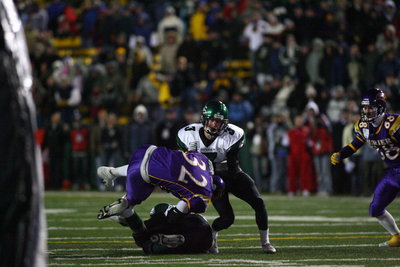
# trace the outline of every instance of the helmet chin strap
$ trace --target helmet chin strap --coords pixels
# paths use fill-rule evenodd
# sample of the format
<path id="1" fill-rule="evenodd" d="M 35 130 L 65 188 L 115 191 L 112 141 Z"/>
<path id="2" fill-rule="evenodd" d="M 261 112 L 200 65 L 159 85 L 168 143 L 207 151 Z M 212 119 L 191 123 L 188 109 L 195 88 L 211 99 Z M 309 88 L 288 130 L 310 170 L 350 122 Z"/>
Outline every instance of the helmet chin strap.
<path id="1" fill-rule="evenodd" d="M 217 134 L 213 134 L 206 129 L 209 127 L 204 127 L 204 133 L 208 140 L 209 138 L 210 140 L 216 137 L 217 136 L 219 135 Z"/>
<path id="2" fill-rule="evenodd" d="M 373 120 L 372 119 L 371 123 L 374 127 L 378 127 L 382 121 L 384 116 L 384 113 L 382 114 Z"/>

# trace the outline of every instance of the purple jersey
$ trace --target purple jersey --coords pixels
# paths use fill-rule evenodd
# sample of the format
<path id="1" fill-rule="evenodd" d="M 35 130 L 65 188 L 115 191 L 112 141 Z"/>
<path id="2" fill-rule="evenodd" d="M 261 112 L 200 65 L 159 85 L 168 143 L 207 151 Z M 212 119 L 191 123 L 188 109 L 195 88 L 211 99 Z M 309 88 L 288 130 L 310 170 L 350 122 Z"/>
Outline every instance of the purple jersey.
<path id="1" fill-rule="evenodd" d="M 378 151 L 384 161 L 389 168 L 400 167 L 400 156 L 399 158 L 400 150 L 400 141 L 395 136 L 399 136 L 400 124 L 400 114 L 385 114 L 385 115 L 380 125 L 377 127 L 372 126 L 372 124 L 364 122 L 360 120 L 355 123 L 355 136 L 360 142 L 364 143 L 366 142 Z"/>
<path id="2" fill-rule="evenodd" d="M 203 212 L 209 203 L 212 196 L 212 175 L 207 157 L 197 152 L 184 152 L 175 150 L 171 150 L 164 147 L 145 146 L 137 150 L 132 157 L 128 168 L 127 187 L 127 199 L 132 204 L 137 204 L 147 198 L 151 192 L 149 185 L 158 186 L 162 189 L 171 193 L 178 198 L 185 201 L 188 205 L 190 211 L 195 212 Z"/>

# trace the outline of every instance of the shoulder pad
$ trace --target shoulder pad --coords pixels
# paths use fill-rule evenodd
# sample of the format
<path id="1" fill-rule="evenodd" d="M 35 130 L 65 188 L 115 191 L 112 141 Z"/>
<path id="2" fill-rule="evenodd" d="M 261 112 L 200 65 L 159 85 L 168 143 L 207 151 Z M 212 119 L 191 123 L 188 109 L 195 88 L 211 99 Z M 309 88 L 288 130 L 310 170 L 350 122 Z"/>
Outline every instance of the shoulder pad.
<path id="1" fill-rule="evenodd" d="M 395 133 L 400 129 L 400 115 L 398 114 L 388 114 L 388 115 L 385 122 L 386 125 L 389 126 L 389 134 L 391 137 Z"/>
<path id="2" fill-rule="evenodd" d="M 239 149 L 242 147 L 243 147 L 245 140 L 244 130 L 241 128 L 233 124 L 228 124 L 228 126 L 227 128 L 222 136 L 225 139 L 229 139 L 229 147 L 227 151 L 229 151 L 233 149 Z"/>
<path id="3" fill-rule="evenodd" d="M 366 140 L 365 136 L 364 135 L 363 129 L 368 129 L 368 124 L 360 119 L 354 124 L 354 131 L 355 137 L 361 141 L 361 142 L 365 142 Z"/>

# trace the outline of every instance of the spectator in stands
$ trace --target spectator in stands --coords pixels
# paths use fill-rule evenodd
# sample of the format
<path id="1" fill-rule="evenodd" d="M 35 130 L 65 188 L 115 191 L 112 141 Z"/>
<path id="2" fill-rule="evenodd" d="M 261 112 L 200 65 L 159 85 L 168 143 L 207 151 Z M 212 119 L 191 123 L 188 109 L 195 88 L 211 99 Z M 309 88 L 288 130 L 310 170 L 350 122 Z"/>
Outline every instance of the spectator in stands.
<path id="1" fill-rule="evenodd" d="M 155 145 L 160 146 L 166 147 L 170 149 L 178 149 L 176 139 L 177 134 L 182 125 L 178 120 L 177 110 L 173 108 L 169 108 L 165 110 L 165 115 L 161 121 L 156 125 L 155 130 Z"/>
<path id="2" fill-rule="evenodd" d="M 267 71 L 268 69 L 267 74 L 272 76 L 275 79 L 282 79 L 284 71 L 284 69 L 282 63 L 280 59 L 280 55 L 282 54 L 283 47 L 280 41 L 279 41 L 275 39 L 272 41 L 272 45 L 269 53 L 268 60 L 267 65 L 268 63 Z"/>
<path id="3" fill-rule="evenodd" d="M 207 35 L 206 14 L 208 7 L 207 2 L 204 0 L 200 0 L 196 2 L 196 6 L 195 11 L 191 16 L 189 20 L 189 31 L 193 36 L 194 40 L 197 42 L 201 42 L 207 40 L 208 36 Z"/>
<path id="4" fill-rule="evenodd" d="M 308 55 L 306 62 L 306 66 L 307 74 L 312 84 L 319 84 L 322 82 L 322 78 L 320 75 L 320 68 L 321 60 L 323 59 L 324 55 L 323 49 L 324 45 L 323 41 L 321 39 L 317 38 L 313 40 L 312 49 Z"/>
<path id="5" fill-rule="evenodd" d="M 333 87 L 339 85 L 343 86 L 347 85 L 347 65 L 349 60 L 348 51 L 346 43 L 338 43 L 331 41 L 326 41 L 324 48 L 324 55 L 320 63 L 319 68 L 320 72 L 320 76 L 325 87 L 329 89 Z"/>
<path id="6" fill-rule="evenodd" d="M 132 154 L 137 149 L 144 144 L 149 144 L 153 143 L 153 126 L 154 126 L 151 122 L 148 117 L 148 110 L 144 105 L 140 104 L 135 107 L 133 111 L 132 117 L 128 124 L 125 126 L 124 135 L 124 155 L 125 159 L 129 159 Z"/>
<path id="7" fill-rule="evenodd" d="M 271 166 L 270 193 L 286 193 L 287 191 L 288 173 L 287 175 L 289 141 L 287 133 L 289 129 L 289 122 L 287 114 L 281 111 L 272 116 L 272 121 L 269 125 L 267 129 L 268 147 L 268 156 Z"/>
<path id="8" fill-rule="evenodd" d="M 161 66 L 161 70 L 168 73 L 173 74 L 177 71 L 177 56 L 178 48 L 180 47 L 180 43 L 177 38 L 177 33 L 173 31 L 170 31 L 166 36 L 166 41 L 165 43 L 161 45 L 160 50 Z"/>
<path id="9" fill-rule="evenodd" d="M 126 99 L 127 94 L 126 89 L 124 86 L 124 81 L 122 75 L 118 71 L 118 63 L 115 61 L 110 61 L 106 63 L 106 73 L 104 81 L 105 83 L 103 87 L 104 91 L 100 93 L 102 94 L 102 105 L 110 111 L 115 113 L 119 112 L 121 107 L 120 105 L 124 99 Z"/>
<path id="10" fill-rule="evenodd" d="M 70 78 L 65 75 L 63 75 L 60 79 L 55 88 L 55 93 L 54 95 L 57 105 L 61 112 L 62 120 L 68 124 L 72 123 L 73 117 L 73 112 L 76 107 L 80 104 L 81 100 L 81 93 L 78 87 L 73 87 L 71 83 Z"/>
<path id="11" fill-rule="evenodd" d="M 244 97 L 241 93 L 238 92 L 234 92 L 232 96 L 232 100 L 228 105 L 229 114 L 229 118 L 230 122 L 242 128 L 245 128 L 247 123 L 253 119 L 254 111 L 254 109 L 250 102 L 246 99 Z"/>
<path id="12" fill-rule="evenodd" d="M 309 146 L 310 128 L 304 125 L 304 118 L 300 115 L 296 115 L 294 119 L 294 124 L 292 128 L 288 130 L 289 150 L 288 161 L 288 192 L 289 196 L 294 196 L 299 190 L 303 196 L 309 196 L 314 188 L 314 174 L 312 159 Z"/>
<path id="13" fill-rule="evenodd" d="M 106 70 L 103 64 L 98 63 L 94 65 L 89 66 L 88 70 L 88 74 L 84 78 L 82 98 L 83 104 L 87 106 L 89 110 L 89 113 L 92 118 L 96 118 L 97 113 L 101 107 L 102 103 L 102 99 L 104 90 L 104 82 Z"/>
<path id="14" fill-rule="evenodd" d="M 342 86 L 337 86 L 332 89 L 332 96 L 329 101 L 328 104 L 327 111 L 327 115 L 329 119 L 332 123 L 336 123 L 340 121 L 341 117 L 341 115 L 346 108 L 347 106 L 347 101 L 346 97 L 345 90 Z"/>
<path id="15" fill-rule="evenodd" d="M 176 98 L 180 106 L 184 107 L 189 105 L 190 106 L 196 105 L 196 91 L 194 86 L 196 81 L 195 73 L 189 64 L 187 59 L 184 57 L 178 57 L 178 63 L 177 72 L 173 76 L 171 82 L 171 95 Z"/>
<path id="16" fill-rule="evenodd" d="M 267 146 L 266 126 L 262 116 L 256 116 L 254 119 L 254 123 L 250 121 L 247 125 L 247 139 L 250 140 L 250 151 L 252 167 L 253 174 L 254 180 L 256 184 L 260 191 L 264 190 L 268 190 L 268 185 L 266 179 L 268 169 Z"/>
<path id="17" fill-rule="evenodd" d="M 263 43 L 263 37 L 266 32 L 269 25 L 262 17 L 259 12 L 254 12 L 251 16 L 251 20 L 249 20 L 243 31 L 243 36 L 248 42 L 249 58 L 251 62 L 252 68 L 252 73 L 253 77 L 257 77 L 258 71 L 259 71 L 256 64 L 256 53 L 258 49 Z"/>
<path id="18" fill-rule="evenodd" d="M 329 195 L 333 193 L 332 186 L 331 167 L 329 161 L 330 155 L 333 150 L 333 146 L 330 125 L 327 125 L 324 117 L 320 114 L 315 112 L 315 109 L 310 108 L 308 112 L 312 114 L 311 116 L 314 116 L 314 120 L 311 126 L 311 130 L 312 154 L 315 171 L 317 179 L 317 194 L 320 195 L 325 196 Z"/>
<path id="19" fill-rule="evenodd" d="M 257 69 L 257 73 L 252 75 L 256 80 L 257 81 L 259 86 L 261 86 L 267 81 L 265 80 L 273 79 L 269 73 L 269 58 L 271 53 L 273 40 L 271 36 L 265 33 L 263 35 L 262 44 L 260 45 L 255 53 L 255 60 L 254 64 L 256 65 L 255 68 Z"/>
<path id="20" fill-rule="evenodd" d="M 203 51 L 198 43 L 194 41 L 192 34 L 188 32 L 188 33 L 185 34 L 183 42 L 180 45 L 177 52 L 177 58 L 184 57 L 187 59 L 189 65 L 191 65 L 197 76 L 199 72 L 200 72 L 202 60 L 202 53 L 207 52 L 207 56 L 209 52 L 208 49 L 204 49 Z"/>
<path id="21" fill-rule="evenodd" d="M 102 6 L 100 1 L 84 1 L 83 0 L 81 9 L 82 9 L 81 13 L 80 18 L 82 25 L 81 32 L 83 40 L 83 46 L 86 47 L 90 47 L 94 44 L 93 42 L 96 35 L 97 26 L 96 24 L 101 12 L 104 10 L 104 7 Z"/>
<path id="22" fill-rule="evenodd" d="M 161 106 L 170 101 L 170 90 L 169 83 L 170 79 L 169 75 L 161 72 L 151 72 L 140 80 L 135 93 L 135 102 L 144 104 L 149 112 L 149 120 L 157 122 L 162 120 L 162 114 Z"/>
<path id="23" fill-rule="evenodd" d="M 168 31 L 169 32 L 171 31 L 176 33 L 176 36 L 177 42 L 181 43 L 183 40 L 184 35 L 185 31 L 184 24 L 183 22 L 176 14 L 175 8 L 172 6 L 168 6 L 165 10 L 165 14 L 163 18 L 158 24 L 157 30 L 159 39 L 161 45 L 167 42 Z"/>
<path id="24" fill-rule="evenodd" d="M 362 54 L 362 59 L 364 72 L 362 76 L 362 82 L 363 88 L 372 88 L 376 80 L 376 70 L 380 57 L 379 53 L 374 42 L 368 44 L 365 53 Z"/>
<path id="25" fill-rule="evenodd" d="M 288 76 L 283 77 L 283 82 L 282 86 L 277 93 L 274 98 L 273 105 L 272 103 L 273 112 L 276 113 L 281 112 L 279 111 L 284 110 L 287 105 L 287 102 L 291 93 L 295 90 L 295 85 L 293 79 Z"/>
<path id="26" fill-rule="evenodd" d="M 298 73 L 297 68 L 301 52 L 299 46 L 298 46 L 295 38 L 294 35 L 288 35 L 286 38 L 286 43 L 284 47 L 280 50 L 279 58 L 283 68 L 283 75 L 287 75 L 291 77 L 298 77 Z"/>
<path id="27" fill-rule="evenodd" d="M 145 41 L 145 44 L 149 47 L 158 47 L 159 43 L 158 40 L 154 40 L 153 35 L 154 37 L 155 26 L 152 22 L 152 21 L 149 15 L 145 12 L 140 12 L 137 16 L 137 22 L 134 26 L 134 35 L 136 36 L 140 36 L 144 37 Z"/>
<path id="28" fill-rule="evenodd" d="M 101 166 L 117 166 L 121 165 L 122 146 L 123 138 L 121 130 L 118 124 L 118 117 L 113 113 L 108 113 L 106 125 L 102 130 L 100 139 L 101 145 Z M 123 191 L 122 182 L 116 186 L 116 191 Z"/>
<path id="29" fill-rule="evenodd" d="M 368 146 L 364 146 L 363 148 L 356 151 L 351 157 L 344 160 L 344 166 L 345 170 L 350 177 L 351 181 L 351 194 L 357 196 L 361 196 L 365 187 L 366 187 L 363 180 L 363 174 L 361 160 L 363 149 Z M 353 112 L 350 114 L 350 118 L 343 130 L 342 141 L 343 147 L 349 144 L 353 141 L 354 137 L 354 125 L 360 118 L 359 112 Z"/>
<path id="30" fill-rule="evenodd" d="M 201 46 L 202 50 L 201 56 L 203 64 L 206 64 L 206 70 L 222 68 L 222 64 L 227 57 L 226 45 L 221 37 L 221 33 L 219 33 L 211 29 L 208 33 L 208 40 L 204 41 Z"/>
<path id="31" fill-rule="evenodd" d="M 99 178 L 97 177 L 97 173 L 92 175 L 92 171 L 96 172 L 95 171 L 102 163 L 102 149 L 103 151 L 101 136 L 102 136 L 102 132 L 106 129 L 108 117 L 108 113 L 106 109 L 102 108 L 103 109 L 99 109 L 91 126 L 90 131 L 90 138 L 91 160 L 90 164 L 91 168 L 91 176 L 96 176 L 95 182 L 94 183 L 97 188 L 103 191 L 105 190 L 105 186 L 101 183 Z"/>
<path id="32" fill-rule="evenodd" d="M 387 96 L 387 100 L 390 104 L 390 108 L 393 112 L 397 112 L 400 111 L 400 88 L 399 81 L 398 77 L 395 77 L 392 73 L 388 73 L 385 78 L 383 82 L 379 84 L 379 88 L 384 91 L 386 96 Z"/>
<path id="33" fill-rule="evenodd" d="M 133 41 L 133 43 L 129 52 L 128 59 L 128 68 L 130 68 L 130 82 L 129 86 L 131 91 L 135 91 L 139 81 L 143 76 L 148 74 L 152 66 L 153 62 L 153 54 L 148 46 L 146 46 L 144 37 L 140 36 L 136 36 Z"/>
<path id="34" fill-rule="evenodd" d="M 389 73 L 395 76 L 396 78 L 400 73 L 400 58 L 395 50 L 389 50 L 384 53 L 382 60 L 378 63 L 377 68 L 377 78 L 376 82 L 383 82 L 385 78 Z"/>
<path id="35" fill-rule="evenodd" d="M 28 22 L 32 28 L 40 32 L 44 32 L 47 31 L 48 27 L 49 16 L 45 9 L 40 7 L 38 3 L 34 2 L 33 2 L 31 7 L 30 14 L 29 19 L 28 17 Z"/>
<path id="36" fill-rule="evenodd" d="M 381 55 L 386 53 L 389 49 L 394 49 L 394 50 L 398 49 L 399 45 L 399 40 L 396 34 L 396 28 L 392 25 L 390 24 L 385 26 L 384 31 L 377 35 L 376 46 L 378 50 L 378 51 Z"/>
<path id="37" fill-rule="evenodd" d="M 362 84 L 362 78 L 365 74 L 364 73 L 364 63 L 363 61 L 361 52 L 358 45 L 356 44 L 351 44 L 349 52 L 350 52 L 349 56 L 349 60 L 347 64 L 347 70 L 350 88 L 361 88 Z M 345 82 L 340 84 L 345 85 Z M 345 65 L 342 67 L 346 67 L 346 63 Z"/>
<path id="38" fill-rule="evenodd" d="M 386 24 L 387 23 L 391 24 L 395 23 L 399 23 L 399 18 L 397 12 L 397 8 L 395 2 L 391 0 L 386 0 L 383 5 L 382 12 L 383 18 Z"/>
<path id="39" fill-rule="evenodd" d="M 65 178 L 65 171 L 64 160 L 65 148 L 68 138 L 68 133 L 67 129 L 64 125 L 61 116 L 61 112 L 56 112 L 51 115 L 49 125 L 46 127 L 42 147 L 43 150 L 48 149 L 49 161 L 49 179 L 48 188 L 53 189 L 61 189 L 63 183 Z"/>
<path id="40" fill-rule="evenodd" d="M 73 189 L 83 189 L 87 190 L 91 188 L 90 184 L 89 165 L 89 155 L 90 133 L 88 128 L 83 124 L 82 119 L 80 114 L 76 113 L 74 115 L 74 120 L 72 123 L 72 127 L 70 131 L 71 155 L 72 166 L 72 170 L 70 174 L 72 186 Z"/>
<path id="41" fill-rule="evenodd" d="M 270 12 L 269 12 L 267 16 L 267 23 L 269 24 L 265 31 L 265 33 L 269 35 L 275 40 L 282 41 L 284 37 L 285 26 L 277 17 L 274 13 Z"/>

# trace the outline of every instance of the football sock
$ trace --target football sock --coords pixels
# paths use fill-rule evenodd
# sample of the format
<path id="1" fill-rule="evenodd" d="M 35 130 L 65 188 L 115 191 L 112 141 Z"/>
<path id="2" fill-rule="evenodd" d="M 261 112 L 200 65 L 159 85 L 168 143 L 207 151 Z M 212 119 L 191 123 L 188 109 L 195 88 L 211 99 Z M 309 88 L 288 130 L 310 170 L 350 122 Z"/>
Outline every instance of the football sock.
<path id="1" fill-rule="evenodd" d="M 269 236 L 269 229 L 265 229 L 267 230 L 259 230 L 260 236 L 261 245 L 263 245 L 267 243 L 270 243 Z"/>
<path id="2" fill-rule="evenodd" d="M 387 211 L 385 209 L 385 211 L 381 216 L 375 217 L 377 218 L 379 223 L 392 235 L 395 235 L 400 233 L 400 231 L 394 219 L 391 214 Z"/>
<path id="3" fill-rule="evenodd" d="M 127 170 L 129 165 L 126 165 L 122 166 L 116 168 L 117 171 L 119 176 L 127 176 Z"/>
<path id="4" fill-rule="evenodd" d="M 130 228 L 136 233 L 137 233 L 144 230 L 144 225 L 142 220 L 135 211 L 132 211 L 133 214 L 129 217 L 126 218 L 127 221 Z"/>

